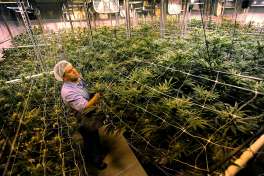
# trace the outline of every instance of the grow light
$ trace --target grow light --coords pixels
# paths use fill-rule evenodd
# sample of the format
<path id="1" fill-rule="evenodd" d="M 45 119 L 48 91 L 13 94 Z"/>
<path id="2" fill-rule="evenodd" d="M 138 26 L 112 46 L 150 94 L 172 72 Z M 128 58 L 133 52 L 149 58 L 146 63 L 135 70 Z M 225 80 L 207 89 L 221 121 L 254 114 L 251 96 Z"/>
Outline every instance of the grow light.
<path id="1" fill-rule="evenodd" d="M 119 1 L 117 0 L 93 0 L 93 6 L 96 12 L 99 13 L 115 13 L 119 12 Z"/>
<path id="2" fill-rule="evenodd" d="M 18 2 L 0 2 L 0 4 L 16 4 Z"/>
<path id="3" fill-rule="evenodd" d="M 17 10 L 19 8 L 17 7 L 5 7 L 8 9 L 13 10 Z"/>

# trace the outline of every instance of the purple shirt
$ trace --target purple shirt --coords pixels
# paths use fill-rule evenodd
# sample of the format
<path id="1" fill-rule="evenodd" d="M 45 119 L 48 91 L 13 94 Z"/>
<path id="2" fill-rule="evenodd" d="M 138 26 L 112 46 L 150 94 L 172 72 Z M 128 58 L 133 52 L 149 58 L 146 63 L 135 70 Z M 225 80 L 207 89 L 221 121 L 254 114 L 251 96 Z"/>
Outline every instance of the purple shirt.
<path id="1" fill-rule="evenodd" d="M 78 83 L 70 82 L 64 82 L 61 89 L 61 96 L 65 104 L 69 106 L 75 110 L 79 112 L 82 112 L 85 108 L 87 104 L 90 97 L 90 96 L 86 89 L 86 85 L 84 81 L 82 80 L 81 79 Z"/>

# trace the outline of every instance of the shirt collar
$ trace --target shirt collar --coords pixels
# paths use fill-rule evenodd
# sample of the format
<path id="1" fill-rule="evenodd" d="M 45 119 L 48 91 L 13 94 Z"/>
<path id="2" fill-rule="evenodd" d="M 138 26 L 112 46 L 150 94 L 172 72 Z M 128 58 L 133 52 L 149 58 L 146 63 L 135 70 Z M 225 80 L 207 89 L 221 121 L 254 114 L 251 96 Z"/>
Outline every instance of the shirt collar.
<path id="1" fill-rule="evenodd" d="M 80 86 L 82 81 L 82 79 L 78 79 L 80 80 L 77 82 L 72 82 L 68 81 L 63 83 L 63 86 L 69 87 L 73 87 Z"/>

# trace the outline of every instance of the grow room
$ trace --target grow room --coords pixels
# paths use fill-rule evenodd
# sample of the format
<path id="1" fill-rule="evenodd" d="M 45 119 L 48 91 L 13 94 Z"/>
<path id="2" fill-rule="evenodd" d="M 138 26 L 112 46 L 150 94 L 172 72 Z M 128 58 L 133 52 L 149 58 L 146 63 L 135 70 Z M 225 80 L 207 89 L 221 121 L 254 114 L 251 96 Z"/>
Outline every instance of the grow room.
<path id="1" fill-rule="evenodd" d="M 264 0 L 102 0 L 0 0 L 0 155 L 0 175 L 65 176 L 69 175 L 78 176 L 203 176 L 259 176 L 264 175 L 264 22 Z M 81 75 L 78 79 L 86 83 L 85 92 L 101 94 L 94 106 L 93 119 L 102 119 L 102 124 L 98 128 L 101 146 L 107 151 L 102 161 L 107 165 L 101 170 L 87 162 L 85 153 L 93 153 L 86 148 L 84 137 L 86 133 L 80 133 L 80 122 L 75 111 L 64 101 L 62 91 L 65 84 L 66 67 L 62 69 L 62 81 L 57 81 L 54 77 L 57 73 L 53 66 L 65 59 L 74 71 Z M 90 99 L 84 99 L 89 105 Z M 88 136 L 88 141 L 95 142 Z"/>

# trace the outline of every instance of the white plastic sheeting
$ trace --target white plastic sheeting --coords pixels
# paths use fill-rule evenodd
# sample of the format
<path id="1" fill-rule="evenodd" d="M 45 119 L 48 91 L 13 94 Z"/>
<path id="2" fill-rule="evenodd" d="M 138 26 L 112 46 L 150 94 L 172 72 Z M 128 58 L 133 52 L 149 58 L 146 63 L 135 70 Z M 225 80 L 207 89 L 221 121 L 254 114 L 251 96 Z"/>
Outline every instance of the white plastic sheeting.
<path id="1" fill-rule="evenodd" d="M 126 16 L 125 9 L 121 8 L 120 11 L 120 16 L 123 18 L 127 17 Z"/>
<path id="2" fill-rule="evenodd" d="M 120 7 L 120 16 L 123 18 L 127 17 L 126 16 L 125 7 L 121 6 Z M 130 18 L 134 18 L 136 15 L 136 10 L 131 8 L 130 9 Z"/>
<path id="3" fill-rule="evenodd" d="M 99 13 L 115 13 L 119 12 L 119 0 L 93 0 L 93 6 L 96 12 Z"/>
<path id="4" fill-rule="evenodd" d="M 179 0 L 169 0 L 168 5 L 168 14 L 173 15 L 177 15 L 181 13 L 181 4 Z"/>

